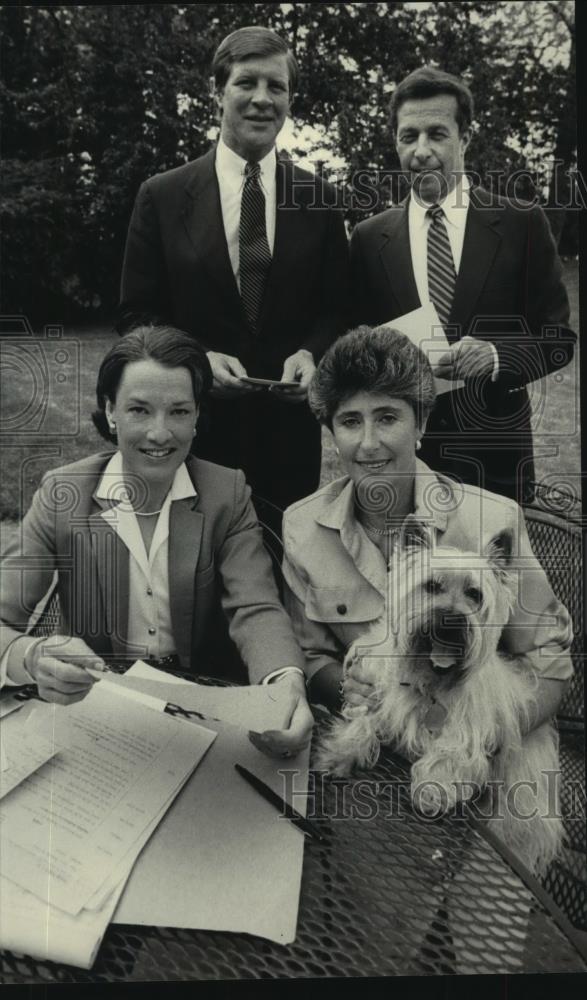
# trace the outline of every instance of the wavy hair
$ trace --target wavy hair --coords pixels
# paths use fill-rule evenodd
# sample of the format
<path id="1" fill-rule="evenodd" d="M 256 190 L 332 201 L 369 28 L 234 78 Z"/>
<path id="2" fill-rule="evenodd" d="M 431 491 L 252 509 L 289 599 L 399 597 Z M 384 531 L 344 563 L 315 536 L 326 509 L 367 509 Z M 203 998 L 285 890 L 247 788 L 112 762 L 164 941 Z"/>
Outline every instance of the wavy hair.
<path id="1" fill-rule="evenodd" d="M 334 342 L 324 355 L 315 372 L 309 388 L 309 404 L 316 418 L 331 429 L 334 415 L 344 401 L 359 392 L 378 393 L 404 400 L 412 406 L 419 427 L 432 409 L 435 401 L 434 380 L 429 362 L 421 350 L 399 331 L 381 327 L 374 328 L 362 325 L 352 330 Z"/>

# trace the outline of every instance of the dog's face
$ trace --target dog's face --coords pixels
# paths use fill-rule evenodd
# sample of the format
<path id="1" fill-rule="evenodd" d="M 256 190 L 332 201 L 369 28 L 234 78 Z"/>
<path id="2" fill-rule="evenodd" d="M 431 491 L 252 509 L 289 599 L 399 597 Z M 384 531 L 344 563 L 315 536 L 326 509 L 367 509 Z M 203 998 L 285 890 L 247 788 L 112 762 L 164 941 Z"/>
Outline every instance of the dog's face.
<path id="1" fill-rule="evenodd" d="M 425 544 L 406 545 L 398 569 L 399 594 L 396 606 L 399 613 L 397 635 L 405 660 L 402 675 L 414 677 L 414 670 L 428 674 L 427 686 L 450 688 L 463 679 L 470 670 L 477 669 L 495 652 L 501 633 L 509 618 L 513 598 L 512 581 L 507 571 L 511 560 L 511 537 L 505 533 L 491 540 L 482 556 L 452 548 L 432 548 Z"/>

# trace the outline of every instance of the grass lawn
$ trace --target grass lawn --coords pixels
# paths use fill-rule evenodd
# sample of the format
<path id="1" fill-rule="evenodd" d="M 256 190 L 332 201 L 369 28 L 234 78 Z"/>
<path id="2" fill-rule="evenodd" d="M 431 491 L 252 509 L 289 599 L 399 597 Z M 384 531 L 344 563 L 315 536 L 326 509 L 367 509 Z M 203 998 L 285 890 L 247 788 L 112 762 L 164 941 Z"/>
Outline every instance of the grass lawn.
<path id="1" fill-rule="evenodd" d="M 106 446 L 91 423 L 91 413 L 95 407 L 95 385 L 99 365 L 109 347 L 118 339 L 118 335 L 102 327 L 88 327 L 80 330 L 66 329 L 60 339 L 52 340 L 36 339 L 29 344 L 24 337 L 7 344 L 7 337 L 2 338 L 2 390 L 0 408 L 3 431 L 13 429 L 15 438 L 7 442 L 7 434 L 3 433 L 0 486 L 0 519 L 18 519 L 27 507 L 43 473 L 49 469 L 86 456 Z"/>
<path id="2" fill-rule="evenodd" d="M 91 424 L 90 415 L 95 405 L 95 382 L 100 360 L 118 336 L 104 327 L 93 326 L 66 330 L 61 340 L 2 339 L 2 391 L 0 417 L 3 434 L 0 486 L 0 520 L 15 521 L 27 507 L 41 476 L 46 470 L 100 450 L 104 443 Z M 580 496 L 579 367 L 576 359 L 557 377 L 552 376 L 530 386 L 534 411 L 534 439 L 538 480 L 565 484 Z M 572 306 L 572 326 L 578 331 L 578 267 L 575 261 L 565 264 L 566 282 Z M 323 483 L 341 474 L 329 433 L 325 430 L 322 475 Z"/>

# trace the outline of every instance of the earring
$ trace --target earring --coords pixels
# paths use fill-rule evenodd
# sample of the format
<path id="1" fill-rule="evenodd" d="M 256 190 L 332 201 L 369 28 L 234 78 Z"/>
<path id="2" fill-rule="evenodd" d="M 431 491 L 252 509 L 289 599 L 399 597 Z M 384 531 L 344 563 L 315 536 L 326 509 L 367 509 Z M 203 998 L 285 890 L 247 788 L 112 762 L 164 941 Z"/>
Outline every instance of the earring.
<path id="1" fill-rule="evenodd" d="M 416 451 L 419 451 L 421 448 L 421 443 L 420 439 L 418 439 L 415 446 Z"/>
<path id="2" fill-rule="evenodd" d="M 111 421 L 109 424 L 110 429 L 111 431 L 115 431 L 116 427 L 116 423 L 115 421 Z"/>

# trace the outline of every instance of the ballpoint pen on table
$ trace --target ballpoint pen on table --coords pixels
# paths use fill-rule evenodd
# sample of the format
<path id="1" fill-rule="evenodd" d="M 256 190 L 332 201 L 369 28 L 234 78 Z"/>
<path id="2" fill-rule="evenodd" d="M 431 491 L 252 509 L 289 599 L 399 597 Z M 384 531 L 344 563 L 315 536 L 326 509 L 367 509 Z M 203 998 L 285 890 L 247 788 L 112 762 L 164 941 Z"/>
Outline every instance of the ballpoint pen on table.
<path id="1" fill-rule="evenodd" d="M 303 832 L 322 842 L 324 838 L 314 823 L 305 818 L 260 779 L 240 764 L 235 763 L 235 769 L 255 790 L 271 804 L 281 811 L 283 815 Z"/>

